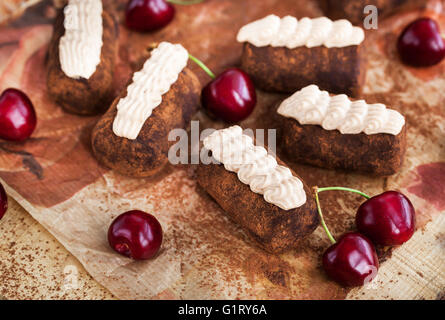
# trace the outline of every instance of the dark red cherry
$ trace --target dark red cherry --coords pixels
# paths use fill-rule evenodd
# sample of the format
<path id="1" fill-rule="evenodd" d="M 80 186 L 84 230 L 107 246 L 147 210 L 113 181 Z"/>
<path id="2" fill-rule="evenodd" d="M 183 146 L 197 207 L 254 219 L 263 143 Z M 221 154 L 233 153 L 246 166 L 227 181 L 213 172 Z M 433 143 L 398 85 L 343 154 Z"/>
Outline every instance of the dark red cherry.
<path id="1" fill-rule="evenodd" d="M 359 233 L 354 232 L 345 234 L 334 244 L 325 251 L 322 262 L 325 271 L 332 279 L 344 286 L 360 286 L 372 280 L 377 274 L 379 266 L 378 258 L 373 244 L 364 236 Z"/>
<path id="2" fill-rule="evenodd" d="M 175 9 L 173 5 L 163 0 L 130 0 L 127 5 L 126 12 L 126 26 L 130 29 L 142 32 L 158 30 L 169 24 L 174 17 L 175 13 Z"/>
<path id="3" fill-rule="evenodd" d="M 0 220 L 2 219 L 7 210 L 8 206 L 8 201 L 6 193 L 1 183 L 0 184 Z"/>
<path id="4" fill-rule="evenodd" d="M 163 235 L 162 229 L 160 224 L 154 216 L 139 210 L 132 210 L 124 213 L 118 216 L 111 224 L 108 231 L 108 238 L 109 244 L 114 250 L 123 255 L 138 260 L 150 259 L 155 256 L 159 250 L 162 243 Z"/>
<path id="5" fill-rule="evenodd" d="M 399 245 L 409 240 L 412 236 L 415 230 L 415 210 L 409 199 L 399 192 L 393 191 L 388 191 L 373 197 L 363 203 L 358 209 L 356 217 L 356 224 L 359 231 L 367 236 L 376 244 L 387 246 Z"/>
<path id="6" fill-rule="evenodd" d="M 254 85 L 249 76 L 242 70 L 235 68 L 231 68 L 222 73 L 207 85 L 202 92 L 202 104 L 207 110 L 209 112 L 219 118 L 228 122 L 236 122 L 246 119 L 252 112 L 256 104 L 256 94 Z"/>
<path id="7" fill-rule="evenodd" d="M 417 67 L 425 67 L 437 64 L 445 57 L 445 44 L 440 32 L 437 22 L 429 18 L 420 18 L 407 26 L 399 37 L 397 46 L 400 57 L 403 62 L 409 65 Z"/>
<path id="8" fill-rule="evenodd" d="M 36 114 L 32 103 L 25 93 L 16 89 L 6 89 L 0 97 L 0 139 L 3 139 L 11 141 L 22 141 L 30 137 L 34 130 L 37 122 L 36 118 Z"/>

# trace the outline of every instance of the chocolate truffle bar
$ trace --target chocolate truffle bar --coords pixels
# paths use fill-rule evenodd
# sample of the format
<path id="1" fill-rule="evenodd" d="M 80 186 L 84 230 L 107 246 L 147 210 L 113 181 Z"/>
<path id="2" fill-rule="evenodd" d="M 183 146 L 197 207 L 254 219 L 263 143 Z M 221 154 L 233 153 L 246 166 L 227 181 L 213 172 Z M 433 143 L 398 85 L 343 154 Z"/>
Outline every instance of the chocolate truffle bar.
<path id="1" fill-rule="evenodd" d="M 382 104 L 368 104 L 363 100 L 351 101 L 345 94 L 331 96 L 327 91 L 322 91 L 315 85 L 310 85 L 296 93 L 281 104 L 277 110 L 277 118 L 278 138 L 285 152 L 292 160 L 324 168 L 339 168 L 347 170 L 364 172 L 380 176 L 392 175 L 398 171 L 402 165 L 406 148 L 406 130 L 405 119 L 399 112 L 387 108 Z"/>

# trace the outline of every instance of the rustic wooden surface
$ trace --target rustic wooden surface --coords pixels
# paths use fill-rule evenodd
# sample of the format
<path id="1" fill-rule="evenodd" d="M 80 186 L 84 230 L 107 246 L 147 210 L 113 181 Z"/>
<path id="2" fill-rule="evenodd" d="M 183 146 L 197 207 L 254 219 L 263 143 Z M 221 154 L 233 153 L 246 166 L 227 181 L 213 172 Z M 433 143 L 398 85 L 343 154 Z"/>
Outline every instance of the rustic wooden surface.
<path id="1" fill-rule="evenodd" d="M 383 26 L 373 43 L 370 54 L 373 60 L 368 77 L 367 98 L 393 104 L 408 114 L 408 124 L 412 127 L 409 138 L 411 147 L 402 174 L 384 180 L 293 165 L 309 183 L 327 185 L 338 184 L 359 187 L 373 194 L 388 188 L 399 188 L 413 197 L 418 213 L 419 230 L 408 243 L 392 251 L 380 252 L 383 262 L 378 278 L 369 287 L 347 290 L 326 279 L 319 265 L 319 256 L 329 243 L 320 229 L 310 237 L 302 250 L 272 258 L 245 241 L 243 233 L 226 219 L 219 208 L 194 185 L 193 171 L 182 168 L 168 171 L 156 181 L 137 181 L 124 179 L 98 167 L 90 155 L 85 137 L 95 120 L 67 116 L 48 100 L 37 77 L 44 69 L 45 46 L 51 33 L 48 22 L 54 14 L 54 7 L 42 5 L 37 12 L 40 16 L 30 28 L 23 19 L 4 32 L 3 43 L 7 43 L 2 52 L 7 62 L 16 44 L 7 40 L 24 36 L 13 64 L 0 67 L 7 76 L 0 79 L 0 90 L 5 85 L 23 87 L 37 104 L 39 114 L 44 116 L 34 138 L 25 145 L 26 154 L 10 143 L 1 145 L 1 179 L 7 180 L 9 194 L 20 201 L 45 227 L 32 218 L 11 199 L 11 208 L 0 224 L 0 295 L 6 298 L 83 298 L 106 299 L 114 297 L 96 282 L 45 228 L 49 230 L 75 254 L 97 279 L 121 297 L 149 298 L 160 291 L 149 293 L 132 272 L 150 279 L 149 268 L 115 256 L 103 242 L 107 222 L 118 212 L 132 204 L 148 208 L 160 216 L 167 233 L 164 252 L 154 264 L 160 263 L 170 255 L 174 262 L 180 259 L 180 278 L 173 271 L 171 278 L 151 276 L 162 285 L 164 278 L 170 287 L 160 293 L 156 298 L 213 298 L 215 294 L 212 289 L 221 293 L 215 297 L 306 298 L 348 298 L 439 299 L 445 297 L 445 257 L 443 181 L 445 175 L 444 144 L 440 142 L 445 136 L 442 123 L 445 116 L 439 107 L 443 107 L 443 69 L 432 68 L 425 75 L 399 65 L 392 49 L 384 45 L 394 42 L 394 33 L 387 30 L 397 29 L 421 13 L 410 13 Z M 294 14 L 315 16 L 321 14 L 314 2 L 300 1 L 297 7 L 293 1 L 266 0 L 253 7 L 251 1 L 241 2 L 221 0 L 181 10 L 175 22 L 163 31 L 152 36 L 123 33 L 122 40 L 119 87 L 136 66 L 139 52 L 151 41 L 184 39 L 185 45 L 218 72 L 228 66 L 237 64 L 241 47 L 232 40 L 238 26 L 231 24 L 232 17 L 239 25 L 273 10 L 278 15 L 293 14 L 288 8 L 299 8 Z M 326 218 L 336 235 L 353 228 L 353 215 L 359 199 L 353 195 L 327 194 L 322 196 L 322 203 L 328 207 Z M 252 118 L 242 124 L 247 127 L 258 126 L 256 120 L 267 115 L 267 108 L 281 100 L 282 96 L 259 93 L 259 105 Z M 91 232 L 95 239 L 78 239 L 79 231 L 75 229 L 76 215 L 89 219 L 95 214 L 98 220 Z M 156 192 L 158 185 L 167 189 L 168 196 L 162 204 L 163 195 Z M 223 125 L 211 123 L 201 114 L 197 116 L 206 125 Z M 171 189 L 165 187 L 184 183 L 184 190 Z M 228 277 L 220 271 L 230 269 L 236 277 Z M 202 273 L 210 275 L 219 282 L 202 279 Z M 133 286 L 129 288 L 123 279 L 130 275 Z M 174 213 L 172 218 L 161 216 L 166 209 Z M 217 41 L 209 36 L 224 29 Z M 30 71 L 23 76 L 23 58 Z M 60 217 L 65 228 L 52 222 Z M 422 114 L 416 117 L 415 108 L 421 108 Z M 97 259 L 106 263 L 108 269 L 98 264 Z M 240 256 L 230 260 L 237 249 Z M 81 161 L 85 167 L 79 169 L 77 162 Z M 188 26 L 186 38 L 182 26 Z M 208 81 L 201 71 L 201 81 Z M 200 23 L 207 23 L 208 28 L 202 28 Z M 249 8 L 249 17 L 242 11 Z M 102 202 L 93 202 L 96 195 Z M 87 214 L 81 215 L 77 206 Z M 441 13 L 443 8 L 434 8 Z M 435 80 L 427 83 L 428 77 Z"/>

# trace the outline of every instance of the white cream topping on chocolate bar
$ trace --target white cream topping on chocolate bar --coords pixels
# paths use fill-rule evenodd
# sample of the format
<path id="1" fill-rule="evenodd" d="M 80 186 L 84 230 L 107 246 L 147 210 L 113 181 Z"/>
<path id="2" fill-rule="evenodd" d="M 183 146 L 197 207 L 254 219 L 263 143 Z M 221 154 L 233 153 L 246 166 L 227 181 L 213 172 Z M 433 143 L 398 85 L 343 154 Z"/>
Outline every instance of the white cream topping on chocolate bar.
<path id="1" fill-rule="evenodd" d="M 155 108 L 161 104 L 163 95 L 169 91 L 171 86 L 177 81 L 179 75 L 186 66 L 189 58 L 188 51 L 179 44 L 173 44 L 166 42 L 161 42 L 157 48 L 152 51 L 151 56 L 145 63 L 142 69 L 133 75 L 132 83 L 127 88 L 127 94 L 125 98 L 120 99 L 117 105 L 117 114 L 113 123 L 113 131 L 117 136 L 127 138 L 132 140 L 136 139 L 145 122 L 150 116 Z"/>
<path id="2" fill-rule="evenodd" d="M 103 35 L 103 25 L 102 16 L 103 8 L 101 0 L 69 0 L 68 4 L 64 9 L 64 25 L 65 33 L 61 38 L 59 44 L 59 53 L 61 69 L 68 77 L 76 79 L 82 78 L 89 79 L 94 73 L 101 60 L 101 51 L 103 43 L 102 37 Z"/>
<path id="3" fill-rule="evenodd" d="M 320 125 L 326 130 L 338 130 L 343 134 L 358 134 L 363 132 L 368 135 L 383 133 L 398 135 L 405 124 L 405 118 L 398 112 L 391 109 L 387 109 L 385 105 L 381 104 L 369 104 L 362 100 L 352 101 L 344 94 L 332 96 L 326 91 L 322 91 L 315 85 L 309 85 L 282 102 L 277 111 L 282 116 L 295 119 L 301 124 Z"/>
<path id="4" fill-rule="evenodd" d="M 333 21 L 326 17 L 321 17 L 313 19 L 305 17 L 299 20 L 291 16 L 287 16 L 281 19 L 275 15 L 269 15 L 264 18 L 250 23 L 242 27 L 239 31 L 237 38 L 237 42 L 248 42 L 257 47 L 271 46 L 274 47 L 285 47 L 292 49 L 303 46 L 310 48 L 320 46 L 324 46 L 328 48 L 337 47 L 343 47 L 361 44 L 364 40 L 365 35 L 362 28 L 353 26 L 349 21 L 344 19 Z"/>
<path id="5" fill-rule="evenodd" d="M 255 146 L 251 137 L 243 133 L 242 128 L 238 126 L 233 126 L 228 128 L 216 131 L 203 140 L 205 148 L 211 151 L 214 158 L 223 164 L 226 170 L 237 173 L 239 180 L 245 184 L 249 185 L 251 190 L 256 193 L 262 194 L 266 202 L 274 204 L 284 210 L 290 210 L 302 206 L 306 201 L 306 195 L 302 181 L 293 175 L 289 168 L 279 165 L 274 156 L 268 154 L 265 148 L 260 146 Z"/>

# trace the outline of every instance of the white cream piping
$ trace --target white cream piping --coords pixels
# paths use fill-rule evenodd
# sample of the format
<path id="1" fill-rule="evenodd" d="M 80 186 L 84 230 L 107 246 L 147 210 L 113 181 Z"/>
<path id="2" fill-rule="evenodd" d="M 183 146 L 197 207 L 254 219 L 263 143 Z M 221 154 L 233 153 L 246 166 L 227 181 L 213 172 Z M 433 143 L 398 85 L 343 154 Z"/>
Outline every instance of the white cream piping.
<path id="1" fill-rule="evenodd" d="M 293 175 L 289 168 L 277 164 L 275 157 L 268 154 L 265 148 L 260 146 L 254 146 L 252 138 L 242 132 L 242 128 L 238 126 L 233 126 L 228 128 L 216 131 L 209 136 L 204 141 L 205 148 L 211 151 L 214 158 L 223 164 L 226 170 L 237 173 L 239 180 L 245 184 L 249 185 L 251 190 L 256 193 L 262 194 L 266 202 L 272 203 L 284 210 L 290 210 L 301 206 L 306 203 L 306 195 L 302 181 Z"/>

